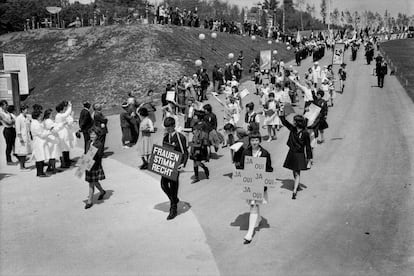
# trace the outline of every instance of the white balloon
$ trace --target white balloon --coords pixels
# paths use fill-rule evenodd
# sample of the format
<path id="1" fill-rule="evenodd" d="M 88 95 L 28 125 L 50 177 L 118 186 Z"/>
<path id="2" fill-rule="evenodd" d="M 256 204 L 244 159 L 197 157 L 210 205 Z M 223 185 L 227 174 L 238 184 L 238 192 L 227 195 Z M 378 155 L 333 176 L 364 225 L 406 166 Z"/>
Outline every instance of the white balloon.
<path id="1" fill-rule="evenodd" d="M 258 30 L 262 30 L 262 26 L 260 26 L 259 25 Z"/>
<path id="2" fill-rule="evenodd" d="M 228 56 L 229 59 L 233 59 L 234 58 L 234 54 L 233 53 L 229 53 Z"/>
<path id="3" fill-rule="evenodd" d="M 199 34 L 199 38 L 200 40 L 204 40 L 205 39 L 205 35 L 203 34 Z"/>
<path id="4" fill-rule="evenodd" d="M 212 34 L 211 32 L 211 37 L 214 38 L 218 37 L 217 36 L 217 33 L 213 32 Z"/>
<path id="5" fill-rule="evenodd" d="M 286 41 L 286 45 L 289 45 L 291 43 L 287 42 Z"/>
<path id="6" fill-rule="evenodd" d="M 269 45 L 273 43 L 272 42 L 270 39 L 268 42 Z"/>
<path id="7" fill-rule="evenodd" d="M 277 55 L 278 51 L 276 50 L 274 50 L 273 53 L 275 55 Z"/>
<path id="8" fill-rule="evenodd" d="M 289 45 L 287 48 L 288 52 L 291 48 Z"/>
<path id="9" fill-rule="evenodd" d="M 250 39 L 255 40 L 256 38 L 256 36 L 254 35 L 250 37 L 252 38 Z"/>
<path id="10" fill-rule="evenodd" d="M 195 61 L 195 65 L 199 67 L 202 65 L 202 61 L 199 59 Z"/>

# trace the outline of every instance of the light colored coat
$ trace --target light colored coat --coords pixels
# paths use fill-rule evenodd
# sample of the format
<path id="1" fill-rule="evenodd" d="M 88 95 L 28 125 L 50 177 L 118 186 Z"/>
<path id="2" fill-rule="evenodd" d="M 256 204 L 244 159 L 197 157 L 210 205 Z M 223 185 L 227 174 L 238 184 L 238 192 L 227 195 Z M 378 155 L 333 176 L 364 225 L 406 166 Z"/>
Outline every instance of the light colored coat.
<path id="1" fill-rule="evenodd" d="M 37 162 L 46 160 L 46 150 L 47 146 L 46 141 L 47 137 L 52 133 L 43 127 L 42 123 L 37 120 L 32 120 L 31 125 L 31 131 L 33 139 L 32 147 L 33 149 L 32 155 L 36 161 Z"/>
<path id="2" fill-rule="evenodd" d="M 44 128 L 49 131 L 53 128 L 54 132 L 53 130 L 50 135 L 46 137 L 46 146 L 45 159 L 59 159 L 59 158 L 62 154 L 61 155 L 62 152 L 60 148 L 60 140 L 57 131 L 59 131 L 59 126 L 53 122 L 53 120 L 49 118 L 50 119 L 46 119 L 43 123 Z M 60 127 L 63 128 L 63 125 Z"/>
<path id="3" fill-rule="evenodd" d="M 321 67 L 318 65 L 315 69 L 315 66 L 312 66 L 312 72 L 311 74 L 313 83 L 318 83 L 318 82 L 321 77 Z"/>
<path id="4" fill-rule="evenodd" d="M 30 122 L 31 120 L 29 115 L 26 115 L 26 117 L 22 114 L 21 114 L 17 116 L 15 123 L 16 132 L 15 149 L 15 154 L 20 156 L 24 156 L 30 154 L 31 152 L 31 147 L 30 126 Z M 24 140 L 21 143 L 20 137 Z"/>
<path id="5" fill-rule="evenodd" d="M 73 131 L 73 123 L 74 121 L 72 116 L 71 115 L 72 111 L 72 107 L 70 105 L 65 112 L 56 114 L 55 119 L 55 123 L 58 129 L 57 133 L 60 140 L 60 150 L 63 151 L 70 151 L 70 149 L 74 148 L 76 140 L 75 137 L 75 131 Z"/>

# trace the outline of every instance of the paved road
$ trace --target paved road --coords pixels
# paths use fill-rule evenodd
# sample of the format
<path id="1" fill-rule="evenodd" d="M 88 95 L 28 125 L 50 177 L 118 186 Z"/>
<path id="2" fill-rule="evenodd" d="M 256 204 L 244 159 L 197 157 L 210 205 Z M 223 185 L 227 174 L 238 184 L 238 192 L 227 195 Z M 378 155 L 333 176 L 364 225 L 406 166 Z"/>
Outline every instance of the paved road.
<path id="1" fill-rule="evenodd" d="M 326 142 L 315 149 L 315 166 L 301 176 L 302 189 L 296 201 L 291 200 L 292 176 L 282 165 L 288 149 L 286 144 L 288 134 L 285 128 L 278 133 L 278 140 L 262 145 L 272 153 L 273 166 L 280 184 L 269 192 L 270 202 L 261 209 L 264 220 L 250 245 L 243 245 L 242 240 L 247 230 L 248 208 L 229 178 L 232 167 L 227 149 L 221 149 L 218 154 L 219 160 L 210 160 L 211 178 L 191 185 L 192 166 L 190 162 L 181 178 L 180 199 L 190 204 L 183 206 L 183 213 L 170 223 L 165 220 L 164 196 L 153 179 L 146 174 L 135 169 L 140 163 L 136 149 L 123 150 L 120 146 L 119 122 L 117 117 L 111 117 L 111 136 L 108 140 L 110 157 L 104 163 L 109 179 L 102 183 L 113 190 L 113 196 L 91 209 L 93 215 L 85 215 L 79 193 L 72 195 L 74 185 L 86 195 L 86 184 L 71 179 L 69 172 L 47 185 L 16 175 L 3 179 L 1 185 L 2 222 L 1 247 L 1 270 L 23 275 L 38 271 L 56 275 L 63 260 L 55 256 L 75 257 L 75 261 L 64 267 L 65 274 L 96 274 L 105 273 L 139 274 L 140 268 L 142 274 L 173 275 L 321 275 L 411 275 L 414 270 L 412 195 L 414 172 L 414 105 L 394 77 L 387 76 L 383 90 L 373 86 L 377 83 L 371 68 L 361 58 L 354 62 L 348 62 L 348 80 L 345 93 L 338 96 L 334 107 L 329 110 Z M 49 242 L 44 241 L 43 231 L 56 238 Z M 307 60 L 298 70 L 303 73 L 311 63 Z M 30 203 L 37 207 L 35 215 L 30 212 Z M 219 106 L 212 100 L 213 109 L 221 113 Z M 14 179 L 27 181 L 19 187 Z M 323 65 L 330 61 L 329 56 L 319 62 Z M 258 101 L 251 95 L 246 101 Z M 61 199 L 56 200 L 55 186 Z M 27 250 L 34 244 L 37 251 Z M 25 212 L 15 212 L 19 206 Z M 44 221 L 36 221 L 40 214 Z M 55 265 L 49 267 L 46 259 Z M 104 248 L 105 255 L 98 254 Z M 167 264 L 163 267 L 159 259 Z M 93 258 L 96 254 L 103 259 Z"/>

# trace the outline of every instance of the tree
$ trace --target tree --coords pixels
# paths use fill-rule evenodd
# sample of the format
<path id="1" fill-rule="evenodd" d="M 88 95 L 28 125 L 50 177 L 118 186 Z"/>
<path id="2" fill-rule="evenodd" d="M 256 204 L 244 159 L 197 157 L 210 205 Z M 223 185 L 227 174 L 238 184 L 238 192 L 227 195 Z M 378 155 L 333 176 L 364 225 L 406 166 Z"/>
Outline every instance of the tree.
<path id="1" fill-rule="evenodd" d="M 336 7 L 332 13 L 330 13 L 330 23 L 334 25 L 339 25 L 340 17 L 339 19 L 340 15 L 339 11 Z"/>
<path id="2" fill-rule="evenodd" d="M 323 23 L 324 24 L 326 24 L 327 14 L 327 5 L 326 0 L 321 0 L 320 9 L 320 13 L 322 17 Z"/>

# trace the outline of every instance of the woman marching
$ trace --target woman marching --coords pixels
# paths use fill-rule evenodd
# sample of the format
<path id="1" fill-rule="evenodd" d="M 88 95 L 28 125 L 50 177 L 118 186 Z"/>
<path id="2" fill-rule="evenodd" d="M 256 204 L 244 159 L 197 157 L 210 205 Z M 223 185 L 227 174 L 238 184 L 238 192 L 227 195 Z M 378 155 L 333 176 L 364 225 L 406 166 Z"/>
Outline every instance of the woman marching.
<path id="1" fill-rule="evenodd" d="M 266 172 L 273 172 L 273 166 L 272 168 L 270 153 L 266 150 L 260 145 L 261 141 L 261 136 L 259 132 L 252 132 L 249 136 L 250 145 L 243 152 L 241 157 L 240 164 L 236 169 L 244 169 L 245 156 L 260 157 L 266 158 L 266 163 L 265 168 Z M 259 226 L 261 220 L 259 204 L 267 204 L 267 186 L 264 189 L 264 200 L 248 200 L 248 204 L 250 205 L 249 226 L 248 231 L 244 238 L 244 244 L 249 244 L 252 240 L 255 228 Z"/>
<path id="2" fill-rule="evenodd" d="M 85 170 L 85 179 L 89 184 L 89 194 L 87 202 L 84 209 L 90 209 L 93 205 L 93 197 L 95 186 L 100 192 L 98 200 L 102 200 L 106 192 L 102 187 L 99 181 L 105 179 L 105 174 L 102 165 L 102 160 L 104 153 L 104 144 L 97 138 L 100 134 L 101 130 L 93 126 L 89 131 L 90 135 L 90 140 L 88 143 L 87 149 L 90 149 L 91 145 L 97 148 L 97 151 L 94 157 L 94 164 L 90 170 Z"/>
<path id="3" fill-rule="evenodd" d="M 47 158 L 46 159 L 47 144 L 46 139 L 50 134 L 53 129 L 53 125 L 50 130 L 46 130 L 40 120 L 40 117 L 43 111 L 39 110 L 34 110 L 32 113 L 31 132 L 33 139 L 32 145 L 33 149 L 33 156 L 36 161 L 35 163 L 37 171 L 37 177 L 47 177 L 50 175 L 45 174 L 43 170 L 44 166 L 44 162 Z"/>
<path id="4" fill-rule="evenodd" d="M 199 167 L 203 168 L 206 178 L 209 179 L 209 168 L 201 161 L 207 161 L 208 159 L 209 136 L 207 130 L 207 124 L 203 120 L 199 120 L 193 127 L 193 137 L 191 143 L 190 142 L 191 148 L 191 152 L 190 157 L 193 161 L 194 175 L 194 179 L 191 184 L 193 184 L 200 181 L 199 176 Z"/>
<path id="5" fill-rule="evenodd" d="M 70 151 L 74 146 L 74 137 L 71 131 L 73 121 L 72 110 L 72 106 L 71 102 L 63 101 L 56 106 L 56 111 L 58 112 L 55 117 L 55 122 L 59 128 L 58 134 L 60 141 L 60 148 L 62 151 L 61 164 L 61 168 L 69 168 L 71 164 L 70 155 Z"/>
<path id="6" fill-rule="evenodd" d="M 265 116 L 264 121 L 264 125 L 267 126 L 268 132 L 268 138 L 267 142 L 271 142 L 273 139 L 277 140 L 276 130 L 279 128 L 280 122 L 279 118 L 277 114 L 277 111 L 279 107 L 278 102 L 275 101 L 275 96 L 273 92 L 269 93 L 269 99 L 264 107 L 264 114 Z"/>
<path id="7" fill-rule="evenodd" d="M 309 169 L 312 162 L 313 157 L 310 142 L 310 136 L 306 128 L 306 119 L 301 115 L 294 115 L 294 123 L 293 125 L 285 119 L 285 115 L 283 109 L 282 109 L 280 118 L 283 125 L 288 128 L 290 132 L 289 137 L 287 143 L 289 150 L 283 166 L 288 169 L 293 170 L 294 182 L 294 186 L 293 190 L 292 199 L 296 199 L 297 191 L 299 186 L 300 180 L 300 171 Z"/>
<path id="8" fill-rule="evenodd" d="M 152 149 L 152 144 L 151 135 L 154 131 L 154 126 L 152 121 L 149 117 L 149 113 L 147 109 L 146 108 L 142 108 L 138 110 L 141 117 L 141 122 L 140 126 L 142 141 L 141 156 L 143 163 L 140 168 L 141 169 L 147 169 L 148 167 L 149 156 L 150 156 Z"/>

